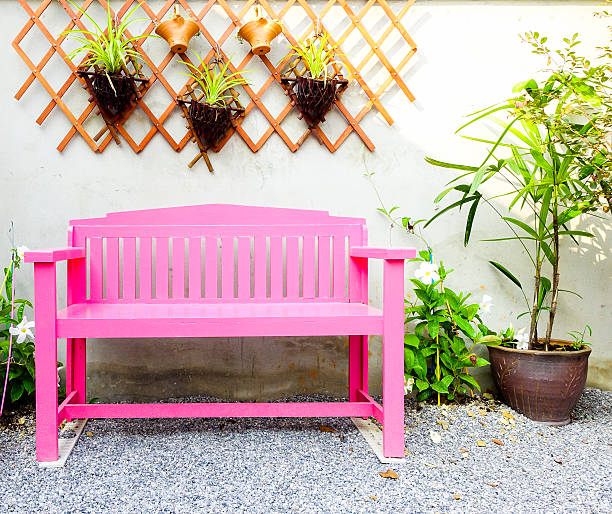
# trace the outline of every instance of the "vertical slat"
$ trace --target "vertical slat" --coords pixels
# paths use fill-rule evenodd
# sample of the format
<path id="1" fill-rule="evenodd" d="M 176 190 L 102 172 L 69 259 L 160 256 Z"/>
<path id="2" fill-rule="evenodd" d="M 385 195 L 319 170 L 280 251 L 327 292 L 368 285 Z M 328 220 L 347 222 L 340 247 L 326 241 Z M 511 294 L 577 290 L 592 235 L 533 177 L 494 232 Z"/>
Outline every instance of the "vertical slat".
<path id="1" fill-rule="evenodd" d="M 201 238 L 193 238 L 189 238 L 189 264 L 188 271 L 189 275 L 188 282 L 188 286 L 189 298 L 201 298 Z"/>
<path id="2" fill-rule="evenodd" d="M 271 298 L 279 299 L 283 297 L 283 257 L 282 238 L 279 236 L 270 237 L 270 282 Z"/>
<path id="3" fill-rule="evenodd" d="M 346 272 L 345 237 L 337 235 L 333 239 L 333 297 L 339 299 L 346 298 Z"/>
<path id="4" fill-rule="evenodd" d="M 299 295 L 299 237 L 287 237 L 286 242 L 286 262 L 287 298 L 297 298 Z"/>
<path id="5" fill-rule="evenodd" d="M 140 238 L 139 255 L 139 299 L 152 299 L 152 238 Z"/>
<path id="6" fill-rule="evenodd" d="M 251 251 L 250 237 L 238 237 L 238 298 L 242 298 L 246 299 L 250 298 L 251 290 L 250 276 L 251 266 L 251 260 L 250 249 Z"/>
<path id="7" fill-rule="evenodd" d="M 330 236 L 318 236 L 318 296 L 321 298 L 330 298 Z"/>
<path id="8" fill-rule="evenodd" d="M 172 238 L 172 298 L 184 298 L 185 294 L 185 238 Z"/>
<path id="9" fill-rule="evenodd" d="M 259 236 L 254 238 L 254 296 L 257 298 L 265 298 L 267 295 L 267 244 L 266 237 Z"/>
<path id="10" fill-rule="evenodd" d="M 302 294 L 304 298 L 315 298 L 315 241 L 313 236 L 303 237 L 303 248 L 302 252 L 303 256 L 302 272 L 303 282 L 303 290 Z"/>
<path id="11" fill-rule="evenodd" d="M 205 237 L 205 298 L 217 298 L 218 296 L 217 286 L 218 272 L 218 242 L 216 237 L 210 236 Z"/>
<path id="12" fill-rule="evenodd" d="M 114 237 L 112 238 L 106 238 L 106 299 L 118 299 L 119 287 L 119 239 Z"/>
<path id="13" fill-rule="evenodd" d="M 127 299 L 135 299 L 135 287 L 136 279 L 135 281 L 136 266 L 135 262 L 136 256 L 136 242 L 135 238 L 124 238 L 123 243 L 123 285 L 122 298 Z"/>
<path id="14" fill-rule="evenodd" d="M 222 284 L 222 298 L 234 298 L 234 275 L 235 271 L 234 266 L 234 238 L 230 236 L 221 238 L 222 249 L 221 262 L 222 270 L 221 268 Z"/>
<path id="15" fill-rule="evenodd" d="M 169 258 L 168 254 L 169 248 L 169 240 L 166 236 L 161 238 L 156 238 L 156 274 L 155 297 L 158 299 L 168 299 L 169 292 L 168 281 L 168 271 Z"/>
<path id="16" fill-rule="evenodd" d="M 90 299 L 101 299 L 103 292 L 103 253 L 102 238 L 94 237 L 89 239 L 90 253 Z"/>

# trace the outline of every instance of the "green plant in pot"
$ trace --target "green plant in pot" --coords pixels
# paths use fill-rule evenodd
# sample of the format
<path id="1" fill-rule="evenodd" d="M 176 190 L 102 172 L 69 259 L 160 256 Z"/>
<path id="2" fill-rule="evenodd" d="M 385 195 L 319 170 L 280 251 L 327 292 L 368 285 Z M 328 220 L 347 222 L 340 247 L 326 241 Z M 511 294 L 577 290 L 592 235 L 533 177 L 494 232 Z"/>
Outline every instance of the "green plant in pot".
<path id="1" fill-rule="evenodd" d="M 224 63 L 218 57 L 207 63 L 196 53 L 199 63 L 199 67 L 187 61 L 179 61 L 188 66 L 190 72 L 185 74 L 190 77 L 200 94 L 198 98 L 192 89 L 190 94 L 186 96 L 191 101 L 179 100 L 188 105 L 188 114 L 192 128 L 205 148 L 215 147 L 223 138 L 232 126 L 232 122 L 245 112 L 237 99 L 238 95 L 234 88 L 250 83 L 241 76 L 248 70 L 237 72 L 228 72 L 231 59 Z M 231 106 L 232 102 L 237 106 Z"/>
<path id="2" fill-rule="evenodd" d="M 131 18 L 140 4 L 136 4 L 120 21 L 111 15 L 110 5 L 107 5 L 106 26 L 104 30 L 93 18 L 71 0 L 68 1 L 89 20 L 94 27 L 93 31 L 82 29 L 73 29 L 63 33 L 81 45 L 67 55 L 70 59 L 81 54 L 86 54 L 86 58 L 79 68 L 77 74 L 84 78 L 96 102 L 106 117 L 112 120 L 121 114 L 133 103 L 137 96 L 137 90 L 136 81 L 147 82 L 147 79 L 132 76 L 138 73 L 139 69 L 138 59 L 139 55 L 133 46 L 133 42 L 145 38 L 159 36 L 148 34 L 131 37 L 126 37 L 126 30 L 131 24 L 145 18 Z M 132 74 L 127 70 L 130 63 L 134 69 Z"/>
<path id="3" fill-rule="evenodd" d="M 293 52 L 289 55 L 298 58 L 290 67 L 290 71 L 281 80 L 294 100 L 298 109 L 311 128 L 325 120 L 325 116 L 331 109 L 335 101 L 347 86 L 348 82 L 339 75 L 330 77 L 330 66 L 334 66 L 337 45 L 329 45 L 327 34 L 318 34 L 313 38 L 301 42 L 297 45 L 288 46 Z M 295 72 L 296 66 L 301 61 L 304 66 L 304 74 L 295 74 L 294 78 L 289 77 L 290 72 Z"/>
<path id="4" fill-rule="evenodd" d="M 563 50 L 551 51 L 546 45 L 546 38 L 536 33 L 527 33 L 523 38 L 532 45 L 536 53 L 546 55 L 552 64 L 542 81 L 531 79 L 516 86 L 513 97 L 499 104 L 473 114 L 459 132 L 476 123 L 488 122 L 499 128 L 494 138 L 463 136 L 486 145 L 485 157 L 475 165 L 454 164 L 427 157 L 429 164 L 457 170 L 461 173 L 434 201 L 439 202 L 452 192 L 460 197 L 442 208 L 425 226 L 447 212 L 463 208 L 468 211 L 463 244 L 468 244 L 473 226 L 482 206 L 499 217 L 508 232 L 487 241 L 517 241 L 533 268 L 533 282 L 528 286 L 511 271 L 512 265 L 519 257 L 518 251 L 506 262 L 489 261 L 495 268 L 520 289 L 527 308 L 518 318 L 528 320 L 529 327 L 521 337 L 506 337 L 499 346 L 489 348 L 493 377 L 505 401 L 518 411 L 537 421 L 559 425 L 569 423 L 571 412 L 584 388 L 590 351 L 582 336 L 571 342 L 555 339 L 554 329 L 559 301 L 570 292 L 564 289 L 561 276 L 568 246 L 578 245 L 595 235 L 590 231 L 576 228 L 579 221 L 596 222 L 610 212 L 612 198 L 610 194 L 612 111 L 610 52 L 604 52 L 602 63 L 594 64 L 576 54 L 578 35 L 567 38 Z M 495 180 L 495 193 L 483 185 Z M 468 183 L 456 184 L 467 177 Z"/>

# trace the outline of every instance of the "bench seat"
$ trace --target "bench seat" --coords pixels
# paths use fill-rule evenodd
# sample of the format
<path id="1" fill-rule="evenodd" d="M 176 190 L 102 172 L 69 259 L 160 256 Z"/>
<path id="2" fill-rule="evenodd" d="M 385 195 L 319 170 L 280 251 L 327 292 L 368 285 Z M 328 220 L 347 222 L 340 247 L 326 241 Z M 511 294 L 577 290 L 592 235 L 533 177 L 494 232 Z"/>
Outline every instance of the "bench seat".
<path id="1" fill-rule="evenodd" d="M 114 303 L 76 303 L 57 313 L 57 336 L 61 338 L 156 337 L 229 337 L 274 336 L 358 335 L 383 334 L 383 315 L 381 310 L 361 303 L 334 302 L 266 303 L 139 303 L 118 302 Z"/>

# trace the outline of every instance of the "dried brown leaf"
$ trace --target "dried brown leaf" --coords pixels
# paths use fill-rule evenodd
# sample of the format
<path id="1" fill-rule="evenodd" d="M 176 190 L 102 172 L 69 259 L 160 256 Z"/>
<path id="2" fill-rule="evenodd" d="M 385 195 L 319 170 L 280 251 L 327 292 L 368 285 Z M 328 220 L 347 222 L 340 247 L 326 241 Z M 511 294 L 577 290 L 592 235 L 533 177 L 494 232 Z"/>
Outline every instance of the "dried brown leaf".
<path id="1" fill-rule="evenodd" d="M 379 474 L 382 478 L 397 479 L 399 478 L 398 474 L 396 472 L 389 469 L 385 472 L 379 472 Z"/>
<path id="2" fill-rule="evenodd" d="M 327 432 L 336 433 L 337 431 L 337 430 L 331 427 L 324 425 L 320 425 L 319 428 L 321 432 Z"/>

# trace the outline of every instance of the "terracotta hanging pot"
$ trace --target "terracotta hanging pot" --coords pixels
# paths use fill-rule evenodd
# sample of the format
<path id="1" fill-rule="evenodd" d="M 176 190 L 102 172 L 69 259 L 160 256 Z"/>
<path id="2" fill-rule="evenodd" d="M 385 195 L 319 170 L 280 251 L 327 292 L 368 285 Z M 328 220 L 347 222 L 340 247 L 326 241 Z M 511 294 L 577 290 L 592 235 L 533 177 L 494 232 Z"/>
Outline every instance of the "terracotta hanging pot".
<path id="1" fill-rule="evenodd" d="M 189 42 L 193 36 L 199 32 L 199 28 L 196 22 L 184 19 L 180 14 L 180 8 L 177 3 L 174 7 L 174 13 L 171 19 L 165 21 L 158 25 L 155 32 L 167 41 L 171 49 L 175 53 L 184 53 L 187 49 Z"/>
<path id="2" fill-rule="evenodd" d="M 259 55 L 267 54 L 270 50 L 271 41 L 282 32 L 282 26 L 280 22 L 276 20 L 269 20 L 261 16 L 260 17 L 259 6 L 256 6 L 256 15 L 257 19 L 251 21 L 242 26 L 238 33 L 238 37 L 247 41 L 250 45 L 253 53 Z"/>

